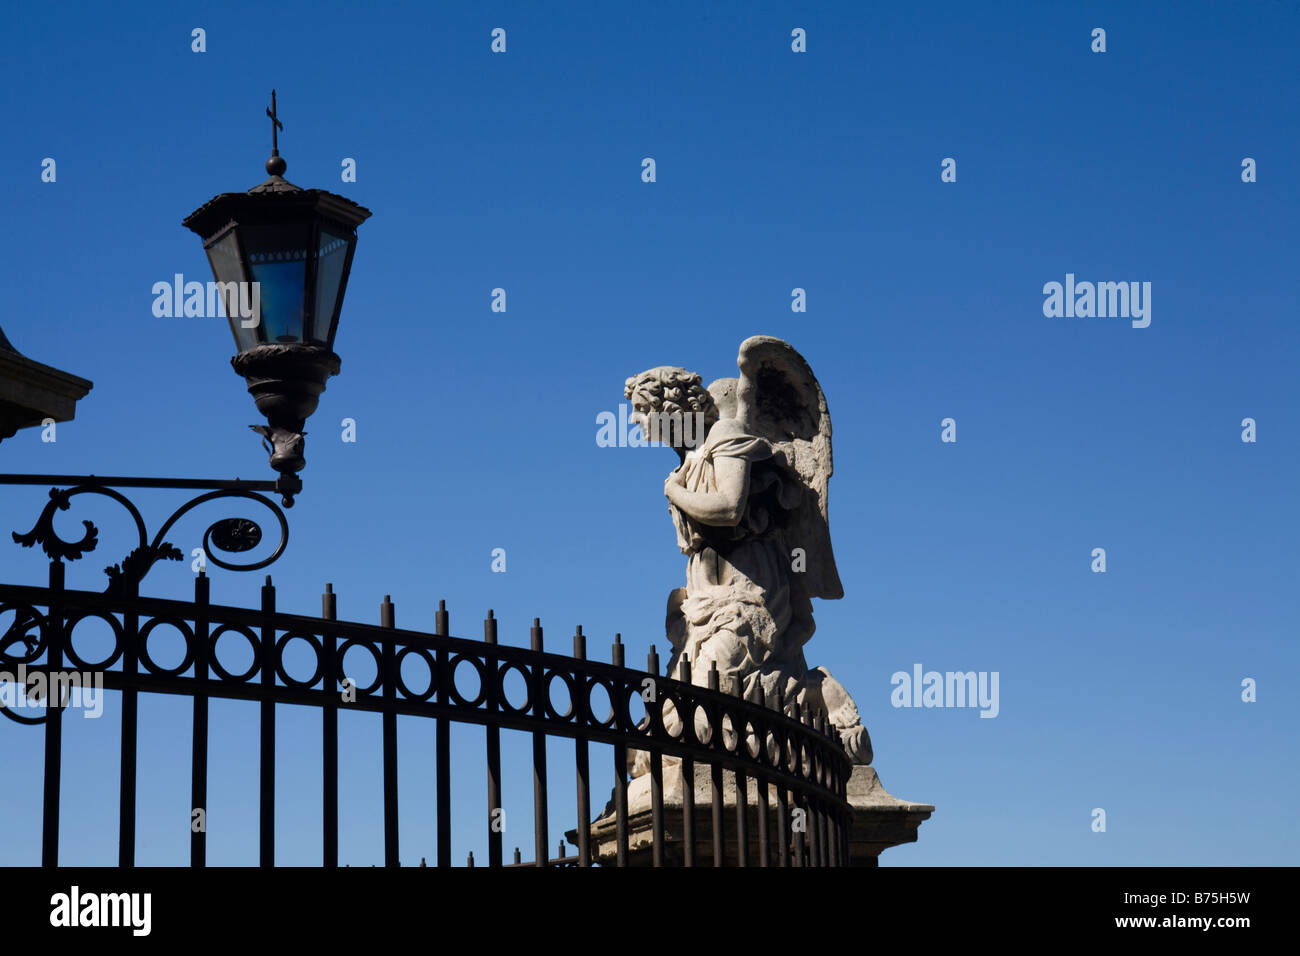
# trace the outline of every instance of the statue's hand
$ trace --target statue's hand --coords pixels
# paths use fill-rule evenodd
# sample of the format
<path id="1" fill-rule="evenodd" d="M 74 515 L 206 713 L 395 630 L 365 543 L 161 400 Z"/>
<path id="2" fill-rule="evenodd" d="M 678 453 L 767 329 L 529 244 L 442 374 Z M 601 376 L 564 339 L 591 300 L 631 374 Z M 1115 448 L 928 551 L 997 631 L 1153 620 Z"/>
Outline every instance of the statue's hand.
<path id="1" fill-rule="evenodd" d="M 665 483 L 665 496 L 672 506 L 680 508 L 680 503 L 674 496 L 681 493 L 681 486 L 670 483 Z"/>
<path id="2" fill-rule="evenodd" d="M 683 470 L 679 468 L 674 470 L 665 480 L 664 487 L 665 496 L 671 501 L 673 501 L 674 489 L 680 489 L 684 488 L 685 476 Z"/>

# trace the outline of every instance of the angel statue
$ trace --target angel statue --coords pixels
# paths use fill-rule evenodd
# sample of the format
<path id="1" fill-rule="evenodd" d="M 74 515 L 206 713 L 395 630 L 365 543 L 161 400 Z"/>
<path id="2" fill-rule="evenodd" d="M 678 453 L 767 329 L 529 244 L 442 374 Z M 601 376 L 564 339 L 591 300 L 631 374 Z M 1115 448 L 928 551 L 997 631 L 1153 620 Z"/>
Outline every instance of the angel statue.
<path id="1" fill-rule="evenodd" d="M 825 712 L 854 762 L 868 765 L 873 757 L 869 736 L 847 691 L 823 668 L 808 669 L 802 649 L 814 632 L 811 598 L 838 599 L 844 595 L 831 548 L 827 514 L 828 481 L 832 473 L 831 424 L 824 393 L 804 358 L 786 342 L 769 336 L 753 336 L 739 346 L 739 378 L 719 379 L 704 389 L 701 376 L 676 367 L 656 367 L 627 379 L 624 394 L 633 403 L 629 419 L 639 425 L 647 439 L 671 446 L 680 459 L 664 486 L 680 549 L 688 557 L 686 584 L 669 595 L 666 628 L 673 651 L 667 674 L 678 677 L 682 658 L 688 659 L 693 683 L 706 686 L 710 669 L 716 665 L 722 689 L 789 711 L 798 703 L 810 713 Z M 675 733 L 680 719 L 668 701 L 664 713 L 665 724 Z M 636 756 L 634 775 L 647 769 L 646 754 Z"/>

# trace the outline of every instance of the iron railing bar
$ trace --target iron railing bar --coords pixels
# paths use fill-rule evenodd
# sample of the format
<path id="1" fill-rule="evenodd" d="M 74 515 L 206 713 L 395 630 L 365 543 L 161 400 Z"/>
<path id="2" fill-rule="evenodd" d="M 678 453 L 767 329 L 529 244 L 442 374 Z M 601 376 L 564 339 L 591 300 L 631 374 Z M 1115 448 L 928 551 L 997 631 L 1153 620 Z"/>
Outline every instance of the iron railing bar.
<path id="1" fill-rule="evenodd" d="M 464 653 L 481 657 L 483 642 L 449 636 L 385 628 L 353 622 L 330 622 L 331 630 L 343 639 L 361 640 L 381 646 L 392 643 L 429 650 L 444 646 L 452 654 Z M 128 610 L 156 617 L 189 619 L 192 604 L 162 599 L 141 598 L 126 607 L 122 599 L 91 592 L 66 591 L 69 611 L 101 611 L 120 614 Z M 773 729 L 800 727 L 805 736 L 811 735 L 811 729 L 757 702 L 745 701 L 692 684 L 661 677 L 668 684 L 665 689 L 685 696 L 689 706 L 711 702 L 723 703 L 736 714 L 737 718 L 751 716 L 769 720 Z M 500 645 L 499 651 L 503 662 L 558 667 L 583 676 L 615 681 L 626 681 L 628 669 L 593 661 L 582 661 L 582 668 L 572 668 L 575 658 Z M 266 616 L 255 611 L 210 605 L 210 621 L 217 628 L 230 625 L 262 626 Z M 274 625 L 278 630 L 317 634 L 322 631 L 323 619 L 291 614 L 274 614 Z M 16 598 L 38 600 L 47 593 L 44 589 L 0 584 L 0 599 L 10 593 Z"/>
<path id="2" fill-rule="evenodd" d="M 210 598 L 210 580 L 201 568 L 195 580 L 194 675 L 196 689 L 193 695 L 192 738 L 191 813 L 202 812 L 202 826 L 195 825 L 200 821 L 191 819 L 191 867 L 206 867 L 206 835 L 208 755 L 208 698 L 205 692 L 208 676 L 207 656 L 208 642 L 207 606 Z"/>
<path id="3" fill-rule="evenodd" d="M 0 474 L 0 485 L 98 486 L 122 488 L 128 487 L 183 490 L 192 489 L 266 491 L 273 492 L 278 491 L 276 480 L 161 478 L 116 476 Z"/>
<path id="4" fill-rule="evenodd" d="M 487 789 L 489 812 L 488 823 L 489 867 L 501 867 L 503 863 L 502 833 L 504 822 L 499 815 L 505 812 L 501 805 L 501 778 L 500 725 L 490 721 L 486 723 Z M 484 643 L 495 647 L 498 641 L 498 624 L 490 608 L 484 623 Z M 485 690 L 485 706 L 490 715 L 495 715 L 499 706 L 496 693 L 496 682 L 494 679 Z M 498 674 L 498 660 L 493 656 L 485 654 L 486 668 L 489 673 Z"/>
<path id="5" fill-rule="evenodd" d="M 654 741 L 641 736 L 599 728 L 553 723 L 548 720 L 546 735 L 571 739 L 584 738 L 589 742 L 660 752 L 666 756 L 692 757 L 698 762 L 717 763 L 723 771 L 750 770 L 754 766 L 733 755 L 690 746 L 678 741 Z M 443 706 L 399 698 L 396 705 L 397 714 L 437 719 L 443 716 L 454 722 L 483 726 L 491 724 L 494 716 L 479 710 L 469 710 L 453 705 Z M 194 693 L 195 679 L 188 677 L 172 677 L 154 674 L 138 675 L 133 686 L 140 692 L 189 696 Z M 250 682 L 230 684 L 210 682 L 209 697 L 235 700 L 260 701 L 264 698 L 258 685 Z M 278 704 L 320 706 L 328 694 L 318 689 L 304 690 L 277 686 L 271 699 Z M 818 794 L 835 800 L 834 794 L 828 795 L 814 783 L 777 771 L 778 778 L 794 791 Z M 340 710 L 380 713 L 384 710 L 382 698 L 359 697 L 357 701 L 341 706 Z M 501 716 L 496 724 L 500 729 L 532 732 L 538 727 L 532 719 Z M 102 671 L 105 689 L 123 690 L 125 686 L 120 670 Z M 28 674 L 47 668 L 28 666 Z"/>
<path id="6" fill-rule="evenodd" d="M 724 833 L 723 798 L 723 767 L 714 761 L 711 765 L 711 788 L 713 863 L 713 867 L 721 867 L 725 865 L 726 858 Z"/>
<path id="7" fill-rule="evenodd" d="M 400 844 L 399 837 L 397 717 L 395 708 L 397 685 L 397 666 L 395 662 L 395 644 L 387 643 L 383 646 L 381 662 L 383 711 L 382 719 L 383 788 L 385 867 L 395 867 L 399 865 Z M 390 630 L 395 627 L 395 611 L 390 595 L 385 595 L 381 608 L 381 626 Z"/>
<path id="8" fill-rule="evenodd" d="M 544 666 L 538 664 L 530 671 L 531 681 L 532 715 L 536 719 L 532 736 L 533 779 L 534 787 L 534 820 L 535 860 L 543 867 L 548 865 L 549 834 L 548 829 L 548 791 L 547 787 L 546 732 L 537 728 L 537 723 L 546 724 L 546 704 L 549 694 L 546 686 Z M 543 631 L 539 619 L 535 618 L 530 631 L 531 650 L 541 653 L 543 646 Z"/>
<path id="9" fill-rule="evenodd" d="M 791 866 L 790 853 L 789 817 L 788 806 L 789 799 L 787 789 L 783 786 L 778 786 L 777 793 L 777 833 L 778 837 L 777 856 L 777 866 L 783 868 Z"/>
<path id="10" fill-rule="evenodd" d="M 795 792 L 795 806 L 792 810 L 792 827 L 794 822 L 793 810 L 799 810 L 801 826 L 794 833 L 794 866 L 801 867 L 806 865 L 805 851 L 806 833 L 808 822 L 808 811 L 807 806 L 801 795 Z M 794 752 L 795 774 L 802 781 L 804 777 L 803 740 L 796 738 Z M 801 732 L 805 730 L 802 705 L 796 704 L 794 708 L 794 717 L 800 728 Z"/>
<path id="11" fill-rule="evenodd" d="M 578 867 L 585 868 L 591 867 L 590 832 L 590 798 L 589 745 L 586 737 L 578 736 L 575 740 L 576 804 L 578 847 Z M 574 660 L 586 660 L 586 644 L 581 625 L 577 625 L 574 637 Z M 582 700 L 572 699 L 569 704 L 574 714 L 587 714 L 589 697 L 585 692 Z"/>
<path id="12" fill-rule="evenodd" d="M 840 854 L 839 823 L 836 815 L 827 813 L 828 829 L 828 853 L 831 866 L 838 867 L 843 865 Z"/>
<path id="13" fill-rule="evenodd" d="M 327 868 L 337 868 L 339 832 L 338 749 L 339 669 L 336 657 L 336 640 L 332 633 L 325 631 L 322 637 L 322 662 L 324 695 L 319 705 L 322 710 L 323 865 Z M 327 583 L 325 592 L 322 596 L 322 620 L 333 621 L 337 615 L 337 601 L 331 584 Z"/>
<path id="14" fill-rule="evenodd" d="M 627 802 L 628 795 L 627 762 L 628 748 L 622 741 L 627 728 L 620 728 L 619 741 L 615 743 L 614 750 L 615 778 L 614 797 L 616 820 L 616 863 L 618 867 L 627 867 L 629 863 L 628 807 Z M 612 650 L 613 666 L 622 669 L 624 664 L 624 648 L 621 642 L 621 635 L 616 634 Z M 618 724 L 618 700 L 611 695 L 611 706 L 615 715 L 614 722 Z"/>
<path id="15" fill-rule="evenodd" d="M 821 815 L 818 803 L 812 799 L 808 800 L 809 819 L 809 843 L 810 865 L 816 869 L 825 865 L 822 857 L 821 820 Z"/>
<path id="16" fill-rule="evenodd" d="M 694 762 L 692 758 L 682 758 L 681 768 L 683 777 L 682 804 L 683 819 L 682 824 L 683 860 L 684 867 L 695 867 L 695 839 Z"/>
<path id="17" fill-rule="evenodd" d="M 54 867 L 58 865 L 59 822 L 61 771 L 62 709 L 48 709 L 44 730 L 44 764 L 42 830 L 42 867 Z M 62 650 L 65 638 L 62 599 L 64 589 L 65 565 L 60 561 L 51 561 L 49 568 L 48 612 L 46 616 L 47 661 L 53 671 L 62 668 Z"/>
<path id="18" fill-rule="evenodd" d="M 737 866 L 743 868 L 748 867 L 748 778 L 744 772 L 739 770 L 734 773 L 737 796 L 736 804 L 737 808 Z M 743 747 L 743 741 L 738 744 Z"/>
<path id="19" fill-rule="evenodd" d="M 138 724 L 138 692 L 139 615 L 129 609 L 130 600 L 126 602 L 128 609 L 123 614 L 123 648 L 121 657 L 123 681 L 122 696 L 119 820 L 119 867 L 133 867 L 135 851 Z M 137 585 L 127 580 L 128 598 L 133 595 Z"/>
<path id="20" fill-rule="evenodd" d="M 260 692 L 259 791 L 259 866 L 274 867 L 275 789 L 275 648 L 275 590 L 269 573 L 261 590 L 263 619 L 261 643 Z"/>
<path id="21" fill-rule="evenodd" d="M 436 718 L 436 786 L 437 790 L 436 831 L 437 858 L 439 867 L 451 867 L 451 825 L 450 750 L 449 715 L 441 715 Z M 440 704 L 446 704 L 452 683 L 446 647 L 438 647 L 435 671 L 432 679 L 437 682 L 437 697 Z M 444 600 L 440 600 L 438 609 L 435 615 L 435 634 L 443 640 L 449 633 L 449 617 Z"/>
<path id="22" fill-rule="evenodd" d="M 444 646 L 452 656 L 459 654 L 482 655 L 482 642 L 458 637 L 377 626 L 356 622 L 336 621 L 330 625 L 340 638 L 362 640 L 379 645 L 394 643 L 428 650 Z M 69 610 L 107 611 L 120 614 L 127 610 L 155 617 L 189 618 L 192 604 L 167 599 L 139 597 L 130 601 L 96 592 L 64 591 Z M 664 677 L 659 677 L 667 684 L 660 689 L 687 695 L 691 704 L 710 702 L 725 704 L 739 716 L 754 716 L 774 721 L 776 727 L 793 728 L 797 723 L 784 714 L 767 709 L 763 704 L 739 699 L 732 695 Z M 534 651 L 528 648 L 498 645 L 503 662 L 570 669 L 575 659 L 560 654 Z M 212 604 L 209 610 L 211 622 L 216 628 L 230 624 L 259 627 L 265 622 L 265 615 L 257 611 Z M 318 633 L 323 622 L 320 618 L 281 612 L 274 614 L 274 625 L 278 630 Z M 585 661 L 578 672 L 586 676 L 617 681 L 626 679 L 628 668 L 595 661 Z M 48 592 L 44 589 L 30 586 L 0 585 L 0 599 L 12 592 L 14 597 L 39 599 Z M 802 726 L 804 733 L 812 733 L 807 724 Z"/>
<path id="23" fill-rule="evenodd" d="M 652 867 L 664 866 L 665 833 L 664 828 L 663 785 L 663 763 L 661 750 L 650 748 L 650 774 L 652 825 Z M 659 692 L 659 660 L 656 649 L 652 646 L 648 654 L 646 671 L 653 679 L 650 686 L 653 690 L 646 712 L 650 737 L 659 737 L 665 734 L 662 718 L 662 698 Z"/>
<path id="24" fill-rule="evenodd" d="M 723 769 L 721 761 L 717 758 L 710 760 L 711 780 L 711 795 L 713 866 L 717 868 L 725 865 L 725 851 L 723 827 Z M 710 743 L 717 745 L 720 750 L 726 750 L 722 725 L 722 718 L 716 708 L 709 708 L 708 713 L 711 725 Z M 719 693 L 720 680 L 715 661 L 711 663 L 710 670 L 707 676 L 708 689 L 715 694 Z"/>
<path id="25" fill-rule="evenodd" d="M 682 809 L 683 815 L 682 826 L 683 860 L 684 866 L 690 868 L 695 866 L 695 801 L 694 786 L 695 774 L 694 760 L 689 757 L 682 757 L 681 768 L 683 781 L 682 798 Z M 694 706 L 685 708 L 677 707 L 678 718 L 683 723 L 682 736 L 683 741 L 692 742 L 696 740 L 694 721 Z M 682 683 L 691 684 L 691 673 L 689 657 L 683 653 L 680 663 L 679 679 Z"/>

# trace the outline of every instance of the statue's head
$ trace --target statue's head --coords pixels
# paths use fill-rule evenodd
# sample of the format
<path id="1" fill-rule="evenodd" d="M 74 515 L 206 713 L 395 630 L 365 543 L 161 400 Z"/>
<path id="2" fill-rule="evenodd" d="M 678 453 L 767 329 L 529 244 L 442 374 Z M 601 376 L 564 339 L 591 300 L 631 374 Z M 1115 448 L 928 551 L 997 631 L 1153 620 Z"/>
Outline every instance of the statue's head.
<path id="1" fill-rule="evenodd" d="M 719 419 L 719 412 L 712 396 L 703 386 L 701 376 L 679 367 L 660 366 L 626 379 L 625 396 L 633 403 L 629 420 L 639 425 L 646 440 L 668 444 L 680 453 L 702 444 L 709 428 Z"/>

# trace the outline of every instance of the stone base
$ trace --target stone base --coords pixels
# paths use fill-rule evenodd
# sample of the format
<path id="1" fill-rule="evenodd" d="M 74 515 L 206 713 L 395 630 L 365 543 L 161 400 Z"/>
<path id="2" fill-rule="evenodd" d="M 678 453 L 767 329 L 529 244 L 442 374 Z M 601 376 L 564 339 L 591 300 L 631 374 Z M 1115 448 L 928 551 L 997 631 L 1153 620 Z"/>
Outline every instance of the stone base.
<path id="1" fill-rule="evenodd" d="M 879 854 L 889 847 L 916 841 L 919 825 L 931 816 L 934 806 L 900 800 L 887 792 L 871 766 L 854 766 L 846 794 L 855 814 L 849 837 L 851 866 L 877 866 Z M 649 774 L 632 779 L 628 788 L 628 864 L 635 867 L 652 865 L 652 816 Z M 684 863 L 683 808 L 684 781 L 679 765 L 674 762 L 663 767 L 664 865 L 677 867 Z M 712 790 L 710 768 L 696 765 L 694 783 L 694 854 L 696 866 L 712 866 Z M 617 851 L 616 820 L 612 800 L 600 817 L 591 824 L 591 844 L 593 860 L 603 865 L 614 865 Z M 733 772 L 723 774 L 723 824 L 728 866 L 737 864 L 737 791 Z M 748 864 L 759 866 L 757 785 L 751 778 L 746 784 Z M 769 787 L 769 865 L 774 865 L 778 845 L 776 787 Z M 566 833 L 567 841 L 577 847 L 577 830 Z"/>
<path id="2" fill-rule="evenodd" d="M 853 821 L 850 833 L 850 864 L 856 866 L 877 866 L 880 852 L 890 847 L 917 841 L 919 826 L 930 817 L 935 809 L 933 805 L 915 803 L 896 798 L 883 787 L 874 768 L 869 766 L 855 766 L 847 786 L 847 798 L 854 811 Z"/>

